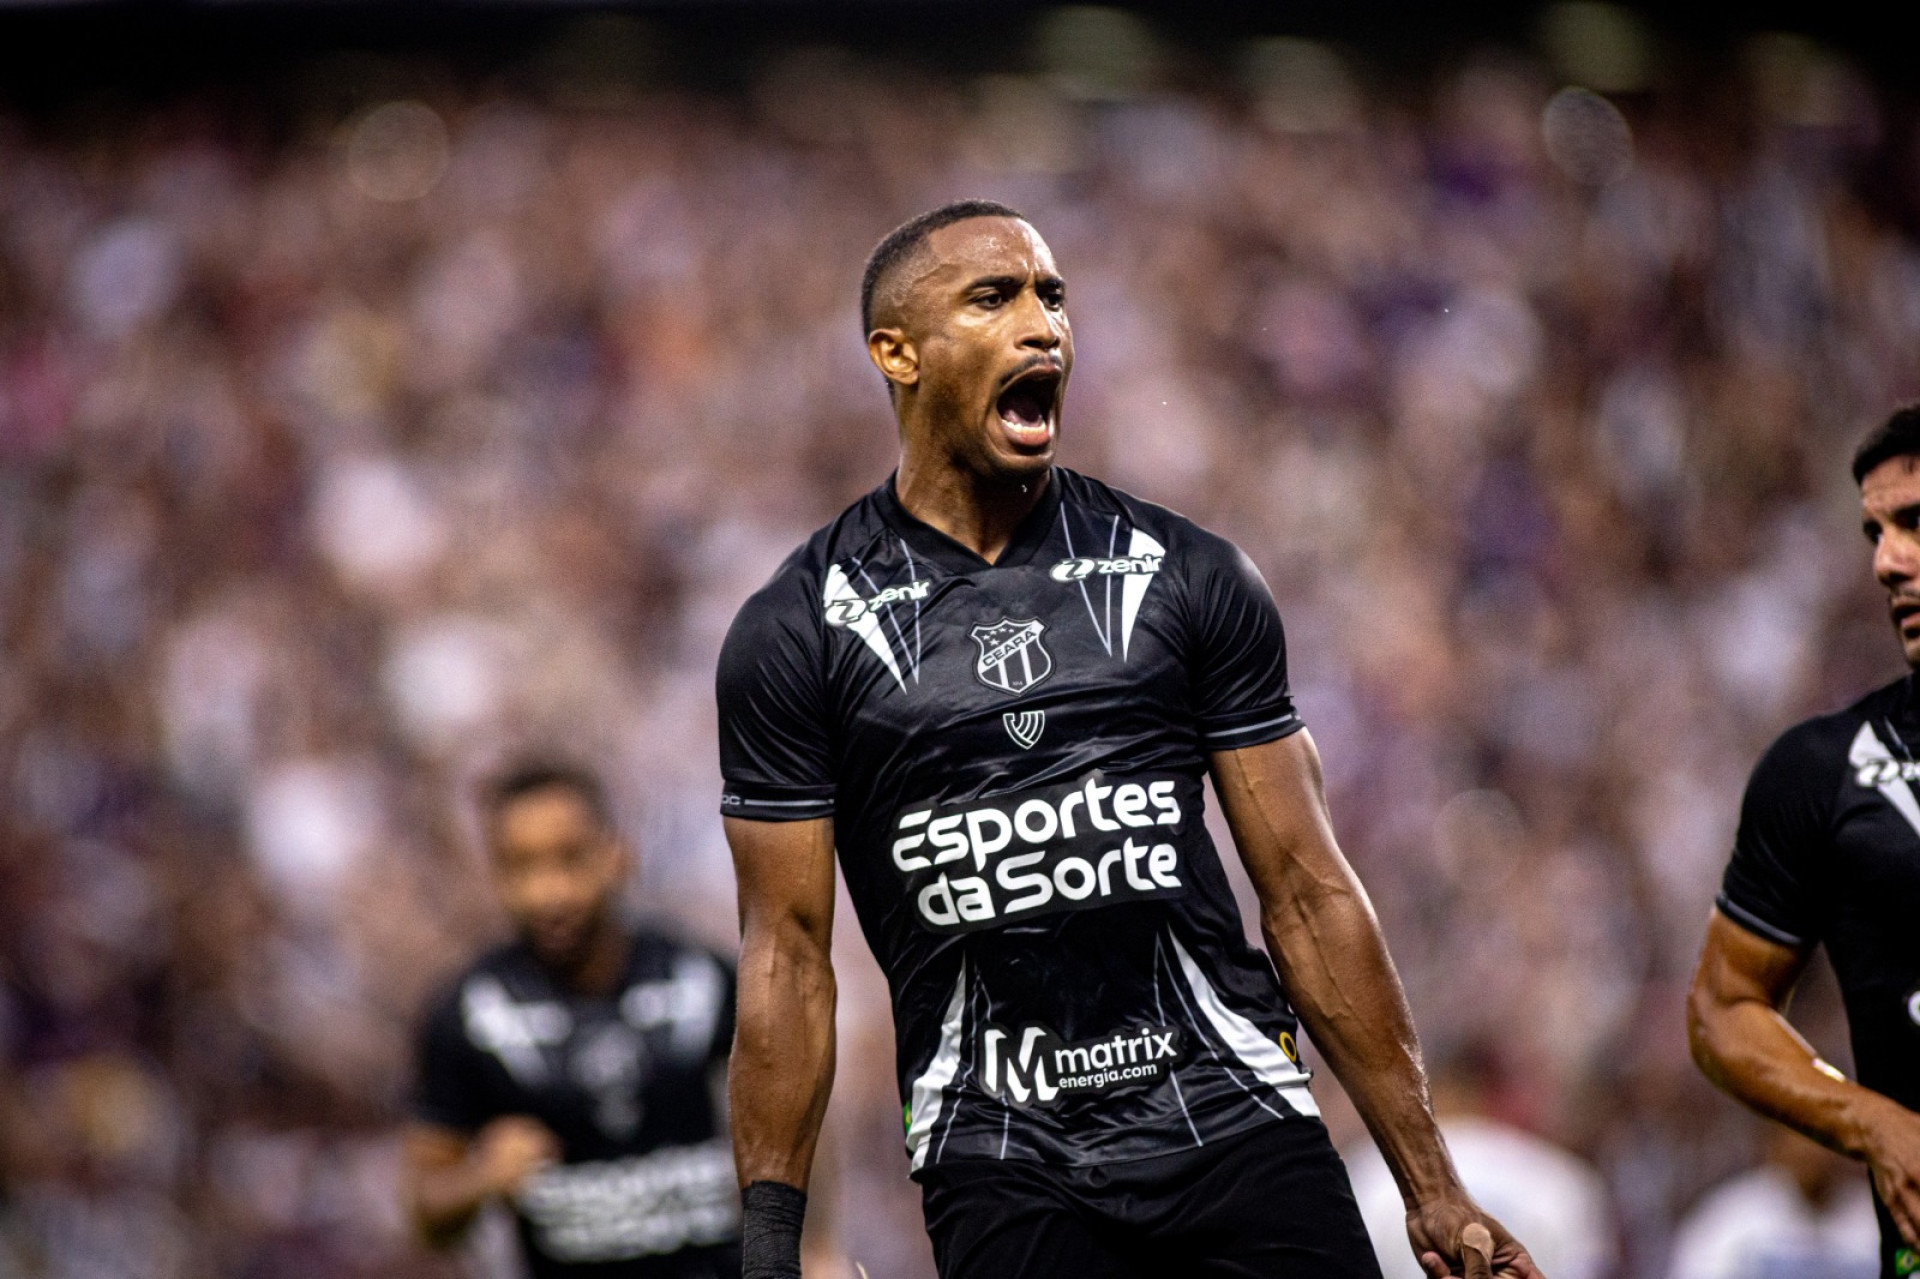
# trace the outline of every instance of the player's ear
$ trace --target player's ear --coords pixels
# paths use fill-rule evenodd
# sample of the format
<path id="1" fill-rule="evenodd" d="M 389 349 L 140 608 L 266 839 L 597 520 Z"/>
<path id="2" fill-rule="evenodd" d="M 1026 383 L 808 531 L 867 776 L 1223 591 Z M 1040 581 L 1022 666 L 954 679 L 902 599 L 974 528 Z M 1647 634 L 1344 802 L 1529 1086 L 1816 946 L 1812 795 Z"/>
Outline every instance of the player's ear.
<path id="1" fill-rule="evenodd" d="M 889 382 L 898 387 L 905 387 L 915 385 L 918 379 L 918 356 L 916 348 L 900 328 L 879 328 L 868 335 L 868 347 L 870 359 Z"/>

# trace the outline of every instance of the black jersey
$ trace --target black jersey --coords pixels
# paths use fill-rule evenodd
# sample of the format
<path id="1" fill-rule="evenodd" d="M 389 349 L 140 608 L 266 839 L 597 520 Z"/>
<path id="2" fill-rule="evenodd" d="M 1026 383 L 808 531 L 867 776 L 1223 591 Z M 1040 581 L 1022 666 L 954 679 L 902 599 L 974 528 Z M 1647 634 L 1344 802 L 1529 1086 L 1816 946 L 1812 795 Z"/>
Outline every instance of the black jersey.
<path id="1" fill-rule="evenodd" d="M 562 1164 L 530 1180 L 513 1204 L 532 1276 L 604 1276 L 625 1279 L 715 1279 L 738 1272 L 738 1202 L 730 1148 L 714 1105 L 709 1076 L 730 1045 L 734 1006 L 732 974 L 724 960 L 645 930 L 636 934 L 619 987 L 604 997 L 583 996 L 558 986 L 522 944 L 507 945 L 485 956 L 434 1003 L 422 1031 L 414 1112 L 418 1120 L 471 1134 L 501 1115 L 531 1115 L 551 1129 L 563 1145 Z"/>
<path id="2" fill-rule="evenodd" d="M 1824 943 L 1843 994 L 1859 1082 L 1920 1112 L 1920 948 L 1914 944 L 1915 919 L 1920 919 L 1920 768 L 1920 707 L 1911 675 L 1869 695 L 1844 711 L 1806 721 L 1783 734 L 1758 762 L 1747 788 L 1737 838 L 1717 904 L 1724 915 L 1763 938 L 1798 949 Z"/>
<path id="3" fill-rule="evenodd" d="M 1202 818 L 1208 752 L 1271 742 L 1300 728 L 1288 688 L 1280 617 L 1257 571 L 1237 548 L 1173 513 L 1057 467 L 1044 495 L 994 565 L 908 514 L 887 482 L 811 538 L 739 612 L 723 649 L 718 677 L 725 815 L 766 821 L 833 817 L 842 870 L 863 931 L 891 986 L 907 1144 L 915 1171 L 946 1160 L 990 1158 L 1078 1165 L 1165 1155 L 1270 1121 L 1317 1112 L 1294 1052 L 1295 1021 L 1267 957 L 1247 944 L 1234 898 Z"/>

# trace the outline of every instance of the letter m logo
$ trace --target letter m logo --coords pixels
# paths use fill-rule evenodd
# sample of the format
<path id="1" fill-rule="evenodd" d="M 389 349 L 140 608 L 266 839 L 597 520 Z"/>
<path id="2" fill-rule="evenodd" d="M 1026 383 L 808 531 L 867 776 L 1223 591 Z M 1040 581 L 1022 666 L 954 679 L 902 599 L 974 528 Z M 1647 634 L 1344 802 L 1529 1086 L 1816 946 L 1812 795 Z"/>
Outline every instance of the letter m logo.
<path id="1" fill-rule="evenodd" d="M 1050 1045 L 1058 1039 L 1042 1027 L 1030 1026 L 1023 1030 L 1016 1054 L 1010 1032 L 990 1025 L 982 1031 L 980 1043 L 981 1078 L 986 1091 L 1002 1100 L 1023 1107 L 1035 1104 L 1045 1105 L 1054 1101 L 1060 1091 L 1048 1076 L 1047 1061 Z"/>

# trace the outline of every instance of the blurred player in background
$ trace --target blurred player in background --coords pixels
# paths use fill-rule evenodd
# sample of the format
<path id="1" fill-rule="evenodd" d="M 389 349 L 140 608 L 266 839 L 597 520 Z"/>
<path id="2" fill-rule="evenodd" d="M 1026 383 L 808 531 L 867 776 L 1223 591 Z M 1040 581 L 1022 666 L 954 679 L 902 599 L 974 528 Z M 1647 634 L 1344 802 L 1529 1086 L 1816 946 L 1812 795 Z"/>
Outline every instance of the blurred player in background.
<path id="1" fill-rule="evenodd" d="M 1855 1164 L 1789 1128 L 1769 1127 L 1761 1164 L 1712 1188 L 1677 1227 L 1666 1279 L 1869 1279 L 1881 1273 L 1879 1238 L 1872 1197 Z"/>
<path id="2" fill-rule="evenodd" d="M 1920 678 L 1911 673 L 1837 713 L 1811 719 L 1785 732 L 1759 761 L 1746 790 L 1736 843 L 1710 925 L 1689 1001 L 1689 1031 L 1695 1059 L 1713 1082 L 1760 1112 L 1868 1164 L 1881 1218 L 1883 1277 L 1920 1273 L 1920 938 L 1920 759 Z M 1875 575 L 1887 593 L 1892 619 L 1908 665 L 1920 671 L 1920 405 L 1900 409 L 1859 447 L 1853 464 Z M 1815 1053 L 1782 1014 L 1815 947 L 1825 944 L 1843 994 L 1860 1082 L 1850 1082 Z"/>
<path id="3" fill-rule="evenodd" d="M 811 539 L 739 613 L 722 652 L 718 681 L 727 828 L 739 874 L 743 931 L 741 1019 L 732 1078 L 747 1276 L 796 1277 L 804 1192 L 833 1073 L 835 987 L 830 955 L 836 845 L 860 924 L 891 983 L 907 1147 L 944 1279 L 1197 1275 L 1377 1279 L 1379 1268 L 1295 1050 L 1295 1009 L 1358 1105 L 1405 1195 L 1408 1234 L 1430 1273 L 1538 1274 L 1520 1246 L 1478 1208 L 1460 1182 L 1434 1124 L 1411 1018 L 1368 900 L 1332 837 L 1313 743 L 1292 707 L 1278 612 L 1256 570 L 1237 548 L 1173 513 L 1051 464 L 1073 352 L 1063 280 L 1036 229 L 1006 206 L 962 201 L 913 220 L 889 235 L 870 257 L 861 294 L 870 357 L 890 388 L 903 449 L 897 474 Z M 1258 895 L 1271 959 L 1246 945 L 1235 901 L 1201 817 L 1208 771 Z"/>
<path id="4" fill-rule="evenodd" d="M 485 836 L 498 894 L 518 936 L 480 959 L 433 1006 L 420 1037 L 415 1119 L 404 1140 L 404 1183 L 409 1211 L 422 1237 L 442 1247 L 456 1241 L 490 1201 L 511 1205 L 532 1275 L 640 1279 L 717 1279 L 738 1274 L 738 1210 L 718 1086 L 732 1029 L 734 977 L 718 956 L 623 921 L 617 901 L 633 866 L 596 777 L 572 767 L 534 763 L 505 773 L 483 797 Z"/>

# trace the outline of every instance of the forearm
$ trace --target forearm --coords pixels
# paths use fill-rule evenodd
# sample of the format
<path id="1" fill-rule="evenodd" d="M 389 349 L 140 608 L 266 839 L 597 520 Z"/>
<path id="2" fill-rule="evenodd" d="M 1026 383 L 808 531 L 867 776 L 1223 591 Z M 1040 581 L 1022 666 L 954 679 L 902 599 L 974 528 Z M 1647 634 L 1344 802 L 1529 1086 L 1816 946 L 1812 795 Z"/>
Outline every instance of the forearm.
<path id="1" fill-rule="evenodd" d="M 495 1193 L 484 1172 L 473 1159 L 431 1168 L 417 1167 L 408 1170 L 408 1207 L 415 1230 L 423 1241 L 434 1247 L 446 1247 L 457 1241 L 469 1227 L 480 1210 Z"/>
<path id="2" fill-rule="evenodd" d="M 1309 1036 L 1347 1092 L 1382 1153 L 1406 1201 L 1411 1205 L 1458 1189 L 1458 1179 L 1433 1116 L 1418 1041 L 1404 993 L 1371 907 L 1356 882 L 1323 884 L 1314 893 L 1277 902 L 1264 916 L 1264 931 L 1290 997 Z"/>
<path id="3" fill-rule="evenodd" d="M 829 956 L 822 943 L 794 928 L 749 928 L 743 940 L 738 983 L 739 1012 L 729 1077 L 731 1120 L 738 1178 L 742 1187 L 759 1180 L 776 1181 L 805 1190 L 832 1084 L 835 1055 L 834 1023 L 836 986 Z"/>
<path id="4" fill-rule="evenodd" d="M 1417 1039 L 1402 988 L 1365 891 L 1338 848 L 1324 804 L 1317 751 L 1305 730 L 1270 744 L 1214 755 L 1212 771 L 1223 809 L 1260 901 L 1263 933 L 1287 991 L 1307 1031 L 1355 1103 L 1409 1203 L 1458 1190 L 1458 1181 L 1433 1118 Z"/>
<path id="5" fill-rule="evenodd" d="M 1762 1000 L 1749 998 L 1722 999 L 1697 988 L 1689 1002 L 1688 1029 L 1693 1060 L 1715 1085 L 1761 1113 L 1798 1130 L 1829 1147 L 1858 1159 L 1868 1157 L 1869 1139 L 1894 1101 L 1847 1079 L 1822 1059 L 1777 1010 Z"/>

